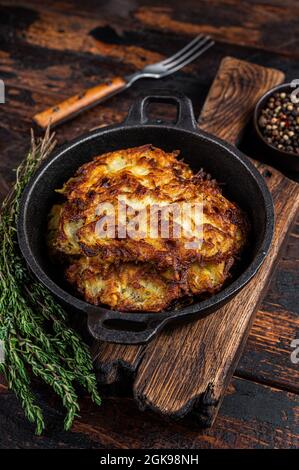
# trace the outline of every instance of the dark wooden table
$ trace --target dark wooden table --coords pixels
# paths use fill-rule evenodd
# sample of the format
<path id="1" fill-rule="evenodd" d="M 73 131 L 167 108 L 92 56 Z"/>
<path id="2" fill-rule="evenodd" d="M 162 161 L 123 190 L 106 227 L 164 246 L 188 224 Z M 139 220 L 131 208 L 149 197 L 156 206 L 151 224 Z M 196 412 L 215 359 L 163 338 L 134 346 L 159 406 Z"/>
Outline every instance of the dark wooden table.
<path id="1" fill-rule="evenodd" d="M 211 34 L 217 41 L 216 46 L 198 61 L 175 75 L 164 80 L 163 85 L 183 92 L 191 98 L 198 115 L 221 59 L 228 55 L 283 70 L 288 79 L 299 78 L 299 5 L 295 0 L 213 1 L 184 0 L 184 2 L 123 0 L 103 1 L 87 0 L 83 2 L 68 0 L 62 2 L 26 0 L 22 1 L 0 0 L 0 77 L 6 83 L 6 103 L 0 106 L 0 193 L 3 198 L 14 178 L 13 169 L 24 156 L 29 144 L 29 134 L 32 116 L 58 100 L 115 75 L 124 75 L 175 51 L 195 35 L 202 32 Z M 299 448 L 299 365 L 291 362 L 291 340 L 299 338 L 298 255 L 299 223 L 293 227 L 285 246 L 285 250 L 251 331 L 247 345 L 227 392 L 214 427 L 207 431 L 196 430 L 184 423 L 170 423 L 149 412 L 141 413 L 130 398 L 110 398 L 98 409 L 82 397 L 81 418 L 76 420 L 71 432 L 62 432 L 62 414 L 50 399 L 46 408 L 48 427 L 44 436 L 35 438 L 31 425 L 27 423 L 16 399 L 0 378 L 0 448 L 265 448 Z M 134 87 L 57 129 L 58 141 L 63 142 L 95 127 L 121 121 L 126 114 L 129 106 L 142 89 L 156 86 L 156 82 L 150 80 L 136 83 Z M 242 147 L 253 157 L 255 149 L 245 140 Z M 169 109 L 156 110 L 162 117 L 169 116 Z"/>

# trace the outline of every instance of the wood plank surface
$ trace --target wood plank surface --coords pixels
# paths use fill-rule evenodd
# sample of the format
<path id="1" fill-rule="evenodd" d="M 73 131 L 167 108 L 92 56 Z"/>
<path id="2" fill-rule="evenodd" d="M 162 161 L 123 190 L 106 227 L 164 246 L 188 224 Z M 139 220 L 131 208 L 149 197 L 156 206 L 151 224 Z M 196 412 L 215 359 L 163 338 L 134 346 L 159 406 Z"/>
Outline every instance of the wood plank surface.
<path id="1" fill-rule="evenodd" d="M 133 400 L 124 398 L 105 398 L 101 408 L 96 407 L 87 399 L 81 399 L 80 418 L 76 419 L 71 432 L 62 431 L 63 414 L 58 402 L 40 395 L 41 402 L 46 416 L 47 428 L 43 436 L 38 437 L 34 435 L 33 428 L 24 417 L 16 399 L 12 393 L 7 393 L 0 385 L 0 449 L 10 448 L 17 449 L 21 448 L 98 449 L 155 449 L 250 448 L 297 448 L 299 444 L 299 395 L 283 391 L 243 379 L 234 378 L 229 386 L 217 419 L 217 425 L 208 430 L 200 430 L 191 421 L 173 422 L 166 422 L 164 418 L 149 411 L 141 413 Z"/>
<path id="2" fill-rule="evenodd" d="M 168 34 L 174 41 L 178 35 L 192 36 L 203 33 L 212 35 L 218 41 L 253 47 L 294 57 L 298 57 L 298 17 L 299 7 L 296 1 L 285 2 L 281 0 L 273 2 L 268 1 L 208 0 L 187 0 L 183 3 L 172 0 L 166 0 L 162 2 L 158 0 L 120 1 L 122 0 L 98 1 L 96 9 L 93 0 L 85 1 L 78 9 L 78 2 L 71 0 L 60 2 L 48 0 L 41 2 L 34 0 L 14 0 L 13 4 L 26 9 L 26 17 L 27 21 L 34 19 L 36 23 L 29 31 L 29 40 L 35 41 L 36 45 L 47 44 L 49 30 L 42 18 L 52 14 L 54 19 L 51 29 L 62 31 L 58 34 L 53 34 L 54 41 L 57 37 L 62 40 L 61 47 L 57 41 L 53 47 L 69 49 L 76 46 L 82 40 L 84 33 L 80 28 L 97 21 L 97 40 L 99 44 L 94 45 L 89 38 L 83 46 L 90 49 L 94 53 L 104 47 L 109 48 L 110 41 L 115 37 L 121 41 L 123 36 L 129 44 L 135 30 L 141 31 L 145 42 L 148 30 L 155 33 L 161 41 Z M 125 50 L 125 54 L 128 60 L 136 61 L 136 50 Z M 2 4 L 7 7 L 11 7 L 11 0 L 1 0 Z M 110 32 L 109 41 L 106 40 L 105 32 Z M 63 20 L 63 16 L 70 19 L 69 23 Z M 34 38 L 34 32 L 39 36 L 39 41 Z M 113 53 L 117 57 L 119 53 L 116 49 Z M 78 38 L 78 30 L 82 36 Z M 168 47 L 165 40 L 163 46 Z M 67 23 L 67 29 L 62 27 Z M 10 9 L 11 14 L 16 13 Z"/>
<path id="3" fill-rule="evenodd" d="M 28 147 L 32 115 L 84 88 L 95 85 L 103 79 L 132 72 L 149 62 L 151 57 L 166 56 L 173 53 L 198 32 L 209 32 L 218 40 L 214 48 L 189 67 L 163 80 L 162 86 L 181 90 L 192 99 L 196 114 L 198 114 L 223 56 L 232 56 L 268 67 L 275 67 L 284 71 L 287 81 L 298 77 L 298 4 L 293 0 L 241 0 L 199 1 L 189 0 L 183 4 L 170 0 L 163 1 L 163 12 L 160 2 L 153 0 L 113 0 L 108 2 L 89 0 L 79 3 L 75 0 L 52 1 L 18 0 L 0 0 L 0 78 L 4 79 L 7 90 L 6 104 L 0 106 L 0 199 L 4 197 L 15 176 L 12 170 L 23 157 Z M 81 419 L 76 421 L 76 429 L 70 434 L 61 432 L 62 414 L 56 411 L 57 403 L 50 407 L 45 404 L 52 396 L 41 399 L 47 416 L 48 430 L 44 437 L 34 437 L 17 401 L 4 385 L 0 386 L 0 392 L 5 391 L 0 397 L 0 448 L 13 447 L 53 448 L 57 447 L 98 448 L 121 447 L 172 447 L 176 448 L 227 447 L 298 447 L 298 366 L 290 363 L 291 340 L 299 337 L 298 324 L 298 224 L 293 229 L 284 247 L 285 251 L 252 327 L 249 338 L 232 383 L 243 384 L 229 389 L 213 428 L 202 433 L 172 422 L 170 426 L 151 412 L 140 413 L 137 406 L 126 400 L 105 400 L 103 407 L 98 410 L 83 399 Z M 154 79 L 138 82 L 129 90 L 62 126 L 56 129 L 58 141 L 62 143 L 98 126 L 121 121 L 139 92 L 156 86 Z M 104 371 L 103 380 L 115 384 L 115 370 L 123 376 L 122 365 Z M 240 141 L 242 148 L 251 155 L 255 155 L 248 142 Z M 142 356 L 136 351 L 132 361 L 134 370 Z M 172 118 L 172 113 L 162 114 L 164 118 Z"/>
<path id="4" fill-rule="evenodd" d="M 250 333 L 247 344 L 235 374 L 258 382 L 271 384 L 276 387 L 293 391 L 299 394 L 299 366 L 291 362 L 290 355 L 292 351 L 291 344 L 294 339 L 299 338 L 299 324 L 298 317 L 299 295 L 298 258 L 298 232 L 299 226 L 298 222 L 293 227 L 288 240 L 283 250 L 283 254 L 276 271 L 273 277 L 265 298 L 258 312 Z"/>
<path id="5" fill-rule="evenodd" d="M 299 187 L 271 168 L 271 174 L 266 166 L 257 164 L 261 172 L 268 175 L 267 182 L 274 198 L 276 217 L 276 231 L 271 251 L 266 262 L 258 274 L 242 292 L 226 306 L 207 318 L 190 323 L 184 326 L 167 328 L 148 345 L 138 347 L 106 345 L 100 345 L 96 351 L 97 363 L 101 376 L 105 381 L 105 371 L 109 370 L 108 379 L 110 384 L 113 380 L 119 380 L 120 369 L 122 365 L 131 372 L 136 371 L 136 377 L 134 383 L 134 395 L 141 408 L 149 407 L 167 416 L 182 417 L 196 408 L 201 423 L 207 425 L 212 424 L 226 386 L 237 364 L 243 344 L 246 340 L 256 308 L 259 303 L 272 268 L 286 233 L 294 217 L 299 198 Z M 202 128 L 234 143 L 247 122 L 256 101 L 263 92 L 261 85 L 263 82 L 265 91 L 283 80 L 283 74 L 277 71 L 263 68 L 227 57 L 222 62 L 202 111 L 199 123 Z M 283 190 L 286 197 L 280 196 Z M 137 360 L 137 354 L 142 358 Z"/>

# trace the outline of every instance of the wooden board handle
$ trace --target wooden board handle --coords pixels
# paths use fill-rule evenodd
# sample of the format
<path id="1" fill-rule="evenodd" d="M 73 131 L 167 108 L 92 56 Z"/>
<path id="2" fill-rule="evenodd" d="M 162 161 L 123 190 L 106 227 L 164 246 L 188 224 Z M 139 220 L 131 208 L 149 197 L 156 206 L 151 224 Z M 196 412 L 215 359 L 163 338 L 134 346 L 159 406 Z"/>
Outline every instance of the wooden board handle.
<path id="1" fill-rule="evenodd" d="M 180 418 L 193 411 L 201 425 L 211 425 L 214 420 L 226 387 L 231 377 L 247 337 L 257 307 L 261 299 L 287 230 L 294 216 L 299 201 L 299 187 L 276 171 L 269 167 L 267 171 L 267 180 L 274 199 L 276 216 L 276 230 L 272 247 L 267 260 L 251 283 L 226 305 L 210 316 L 184 324 L 170 326 L 159 334 L 146 346 L 132 346 L 101 343 L 94 344 L 92 352 L 99 381 L 106 384 L 117 384 L 123 380 L 134 378 L 133 395 L 142 409 L 147 407 L 167 417 Z M 200 116 L 200 127 L 232 143 L 236 143 L 240 133 L 250 118 L 255 104 L 259 97 L 270 88 L 284 80 L 283 72 L 231 58 L 225 58 L 221 64 Z M 259 169 L 263 171 L 268 168 L 259 164 Z"/>
<path id="2" fill-rule="evenodd" d="M 222 61 L 220 67 L 212 85 L 207 99 L 202 109 L 199 119 L 199 124 L 200 128 L 233 144 L 237 144 L 245 127 L 252 115 L 255 105 L 260 97 L 267 91 L 274 86 L 284 81 L 284 74 L 279 70 L 267 68 L 230 57 L 225 57 Z"/>
<path id="3" fill-rule="evenodd" d="M 52 127 L 66 120 L 95 105 L 125 88 L 126 82 L 122 77 L 116 77 L 115 78 L 95 86 L 67 99 L 64 101 L 34 116 L 33 119 L 40 127 L 45 128 L 50 124 Z"/>

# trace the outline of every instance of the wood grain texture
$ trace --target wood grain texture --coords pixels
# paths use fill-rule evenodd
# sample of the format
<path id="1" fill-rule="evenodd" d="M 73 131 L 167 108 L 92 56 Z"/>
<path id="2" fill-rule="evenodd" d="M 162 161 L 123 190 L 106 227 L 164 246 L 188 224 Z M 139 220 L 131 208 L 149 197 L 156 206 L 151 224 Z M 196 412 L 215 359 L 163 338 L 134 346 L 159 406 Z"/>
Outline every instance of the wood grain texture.
<path id="1" fill-rule="evenodd" d="M 35 115 L 33 119 L 39 126 L 45 129 L 50 125 L 53 127 L 58 124 L 76 116 L 81 112 L 94 106 L 110 96 L 115 94 L 125 88 L 126 84 L 125 80 L 120 77 L 115 77 L 110 80 L 83 91 L 78 94 L 68 98 L 65 100 L 42 112 Z"/>
<path id="2" fill-rule="evenodd" d="M 217 421 L 217 426 L 207 430 L 198 429 L 193 420 L 174 421 L 168 422 L 158 414 L 147 411 L 143 413 L 138 413 L 136 404 L 133 400 L 107 401 L 107 406 L 101 413 L 86 403 L 83 412 L 83 423 L 76 422 L 74 431 L 86 433 L 97 442 L 102 442 L 106 438 L 114 445 L 121 447 L 138 448 L 182 448 L 186 449 L 209 448 L 296 448 L 299 444 L 298 436 L 299 422 L 299 399 L 297 395 L 289 393 L 241 379 L 233 379 L 227 390 Z M 89 424 L 85 425 L 85 416 L 88 417 Z M 181 436 L 185 437 L 183 442 Z"/>
<path id="3" fill-rule="evenodd" d="M 289 360 L 292 351 L 291 344 L 292 340 L 299 337 L 298 307 L 299 301 L 298 294 L 299 290 L 298 279 L 298 233 L 299 224 L 297 223 L 290 234 L 289 240 L 284 249 L 287 260 L 282 256 L 279 266 L 272 280 L 266 297 L 256 315 L 246 346 L 236 370 L 235 375 L 264 383 L 270 384 L 276 387 L 299 393 L 299 368 Z M 131 348 L 121 345 L 105 344 L 94 341 L 93 348 L 93 353 L 100 383 L 109 385 L 119 383 L 123 380 L 132 380 L 145 348 L 144 346 L 135 346 Z"/>
<path id="4" fill-rule="evenodd" d="M 231 42 L 242 45 L 249 45 L 274 51 L 278 50 L 286 54 L 290 53 L 290 45 L 295 47 L 298 43 L 294 33 L 298 19 L 298 5 L 293 4 L 293 8 L 286 9 L 283 4 L 262 4 L 262 2 L 242 2 L 227 0 L 205 0 L 198 2 L 196 9 L 192 4 L 192 0 L 183 3 L 174 5 L 172 1 L 157 5 L 145 5 L 136 9 L 133 14 L 140 22 L 148 28 L 161 29 L 174 34 L 183 33 L 192 35 L 203 34 L 211 34 L 216 40 Z M 225 8 L 225 21 L 218 21 L 214 13 L 217 8 Z"/>
<path id="5" fill-rule="evenodd" d="M 283 240 L 294 216 L 299 199 L 299 187 L 285 178 L 280 173 L 261 164 L 257 164 L 262 174 L 267 175 L 267 181 L 274 200 L 276 216 L 276 231 L 270 254 L 258 274 L 245 289 L 226 306 L 209 317 L 178 327 L 169 327 L 153 340 L 144 350 L 141 346 L 139 353 L 142 357 L 137 372 L 134 384 L 134 395 L 141 408 L 148 407 L 167 416 L 183 417 L 195 409 L 202 424 L 209 425 L 213 422 L 226 386 L 235 368 L 258 306 Z M 263 92 L 283 80 L 283 74 L 275 70 L 269 70 L 231 58 L 225 58 L 214 81 L 200 118 L 200 126 L 231 142 L 236 141 L 248 118 L 256 101 Z M 113 362 L 108 361 L 110 369 L 109 379 L 119 377 L 119 373 L 112 364 L 118 364 L 117 355 L 121 351 L 121 357 L 125 357 L 125 367 L 131 370 L 135 370 L 139 362 L 136 358 L 136 349 L 132 350 L 130 346 L 115 350 L 113 345 L 109 345 L 109 357 L 113 357 Z M 96 363 L 102 369 L 107 368 L 107 363 Z M 263 82 L 265 88 L 256 85 Z M 106 356 L 102 345 L 102 354 Z"/>
<path id="6" fill-rule="evenodd" d="M 200 115 L 199 122 L 200 128 L 217 136 L 233 144 L 237 143 L 253 111 L 254 107 L 260 96 L 272 87 L 279 83 L 283 82 L 284 75 L 281 71 L 258 66 L 255 64 L 251 66 L 248 62 L 237 60 L 227 56 L 223 60 L 211 88 L 207 99 Z"/>
<path id="7" fill-rule="evenodd" d="M 24 156 L 29 144 L 28 137 L 34 114 L 54 105 L 60 100 L 116 75 L 124 75 L 142 67 L 153 58 L 169 56 L 188 42 L 196 31 L 212 32 L 217 41 L 212 51 L 186 69 L 162 81 L 165 88 L 178 89 L 190 97 L 198 115 L 222 57 L 232 56 L 269 67 L 275 67 L 284 71 L 288 81 L 299 76 L 297 38 L 298 6 L 294 0 L 251 0 L 187 1 L 181 4 L 172 0 L 163 1 L 164 12 L 160 12 L 161 2 L 154 0 L 113 0 L 108 2 L 88 0 L 79 3 L 73 0 L 35 2 L 37 0 L 0 0 L 0 78 L 4 79 L 7 90 L 7 101 L 0 109 L 0 199 L 4 197 L 16 175 L 12 170 Z M 214 426 L 204 432 L 195 430 L 193 424 L 169 422 L 148 411 L 141 413 L 133 400 L 108 399 L 98 410 L 87 400 L 82 400 L 81 419 L 77 420 L 72 433 L 63 433 L 62 428 L 63 416 L 57 402 L 48 394 L 41 400 L 47 422 L 47 433 L 42 437 L 35 437 L 21 410 L 20 404 L 0 381 L 0 447 L 21 448 L 109 448 L 113 447 L 168 448 L 245 448 L 283 448 L 298 447 L 298 396 L 287 391 L 298 392 L 298 366 L 290 362 L 290 340 L 299 337 L 298 324 L 298 246 L 299 224 L 291 233 L 265 299 L 258 312 L 242 357 L 235 373 L 246 380 L 236 378 L 231 382 Z M 155 80 L 139 81 L 119 97 L 115 97 L 56 129 L 57 142 L 63 143 L 93 128 L 122 121 L 131 103 L 144 88 L 149 90 L 157 84 Z M 131 371 L 119 366 L 105 372 L 105 380 L 112 384 L 118 375 L 134 375 Z M 142 355 L 136 352 L 130 361 L 126 359 L 127 350 L 114 355 L 114 362 L 123 357 L 136 368 Z M 259 157 L 250 147 L 244 138 L 241 143 L 246 154 Z M 174 117 L 166 113 L 160 118 L 167 119 Z M 118 381 L 116 390 L 123 390 Z M 109 355 L 113 351 L 103 348 Z M 52 406 L 45 405 L 50 399 Z"/>
<path id="8" fill-rule="evenodd" d="M 91 350 L 95 369 L 97 373 L 97 378 L 100 384 L 110 385 L 121 381 L 125 376 L 132 379 L 142 358 L 145 347 L 144 345 L 135 345 L 129 346 L 118 344 L 106 343 L 94 341 Z"/>
<path id="9" fill-rule="evenodd" d="M 152 0 L 124 1 L 120 0 L 100 1 L 98 9 L 92 0 L 83 4 L 79 8 L 76 0 L 57 2 L 49 0 L 38 2 L 34 0 L 14 0 L 14 5 L 24 6 L 45 14 L 50 13 L 55 15 L 56 21 L 53 25 L 54 29 L 59 19 L 63 14 L 70 19 L 70 26 L 71 30 L 92 21 L 111 26 L 118 36 L 128 37 L 135 29 L 144 32 L 145 37 L 150 31 L 160 36 L 161 41 L 166 34 L 175 39 L 177 35 L 193 36 L 199 34 L 210 34 L 218 41 L 245 46 L 249 46 L 286 55 L 298 56 L 298 38 L 296 32 L 298 28 L 298 16 L 299 8 L 297 2 L 293 0 L 286 3 L 279 1 L 272 2 L 241 0 L 187 0 L 183 3 L 172 0 Z M 134 50 L 126 51 L 126 56 L 134 59 Z M 46 31 L 37 25 L 33 31 L 37 33 Z M 12 5 L 10 0 L 2 0 L 3 5 Z M 71 39 L 68 39 L 67 47 L 72 47 Z M 73 41 L 80 41 L 73 32 Z M 44 41 L 48 41 L 50 36 L 46 35 Z M 42 36 L 38 39 L 43 42 Z M 164 40 L 163 47 L 167 45 Z M 64 42 L 61 47 L 66 47 Z M 60 32 L 60 38 L 64 39 Z"/>
<path id="10" fill-rule="evenodd" d="M 289 356 L 293 350 L 291 343 L 294 339 L 299 338 L 299 324 L 298 317 L 299 295 L 298 260 L 298 235 L 299 223 L 293 225 L 287 244 L 283 248 L 283 253 L 264 300 L 254 322 L 243 354 L 236 370 L 235 375 L 243 377 L 263 383 L 267 383 L 278 388 L 299 392 L 299 370 L 298 365 L 292 363 Z"/>
<path id="11" fill-rule="evenodd" d="M 262 383 L 271 383 L 274 387 L 299 393 L 299 366 L 291 362 L 290 357 L 293 350 L 291 346 L 292 341 L 299 337 L 299 329 L 298 314 L 279 307 L 272 304 L 266 304 L 267 310 L 264 308 L 259 309 L 252 327 L 250 333 L 246 346 L 234 375 Z M 272 281 L 275 286 L 275 279 Z"/>
<path id="12" fill-rule="evenodd" d="M 0 392 L 0 449 L 38 448 L 107 449 L 163 449 L 240 448 L 297 448 L 299 444 L 298 439 L 299 429 L 299 399 L 298 395 L 279 390 L 242 379 L 233 379 L 226 393 L 217 421 L 217 426 L 205 431 L 196 428 L 190 420 L 167 423 L 163 417 L 149 411 L 140 413 L 135 400 L 124 398 L 105 398 L 100 409 L 86 399 L 81 400 L 80 417 L 76 419 L 72 431 L 66 432 L 62 430 L 63 413 L 56 399 L 49 401 L 44 393 L 40 395 L 46 417 L 47 428 L 43 436 L 35 436 L 32 425 L 25 418 L 13 393 Z"/>

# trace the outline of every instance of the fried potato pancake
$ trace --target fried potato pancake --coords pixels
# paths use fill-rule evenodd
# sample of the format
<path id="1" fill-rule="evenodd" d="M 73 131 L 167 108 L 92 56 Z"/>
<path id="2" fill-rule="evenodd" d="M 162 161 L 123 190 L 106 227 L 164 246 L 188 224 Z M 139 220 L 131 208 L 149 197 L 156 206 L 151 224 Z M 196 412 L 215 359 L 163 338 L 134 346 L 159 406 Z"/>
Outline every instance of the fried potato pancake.
<path id="1" fill-rule="evenodd" d="M 87 301 L 95 305 L 105 304 L 123 311 L 148 311 L 157 312 L 167 308 L 172 301 L 183 296 L 208 292 L 213 293 L 220 289 L 225 279 L 227 266 L 227 262 L 215 263 L 208 263 L 202 266 L 197 262 L 191 264 L 187 271 L 177 274 L 171 267 L 164 271 L 159 271 L 152 265 L 148 263 L 135 264 L 131 262 L 122 263 L 118 265 L 112 264 L 105 264 L 97 257 L 83 257 L 73 261 L 66 271 L 66 278 L 82 295 Z"/>
<path id="2" fill-rule="evenodd" d="M 81 294 L 85 300 L 96 305 L 103 304 L 119 310 L 144 311 L 159 311 L 168 307 L 174 300 L 187 295 L 211 294 L 219 290 L 229 275 L 230 269 L 246 242 L 248 230 L 247 218 L 238 206 L 224 197 L 217 183 L 202 171 L 195 175 L 185 163 L 178 160 L 179 151 L 168 153 L 151 145 L 145 145 L 140 147 L 115 151 L 98 156 L 78 169 L 76 175 L 65 183 L 62 189 L 58 190 L 66 199 L 63 204 L 53 206 L 49 217 L 48 240 L 51 253 L 57 258 L 62 257 L 66 265 L 66 278 Z M 185 202 L 192 208 L 201 203 L 203 211 L 199 233 L 195 232 L 196 216 L 192 210 L 187 218 L 183 219 L 174 213 L 170 215 L 167 208 L 175 206 L 184 210 Z M 147 216 L 152 209 L 158 223 L 154 234 Z M 162 236 L 160 232 L 166 221 L 169 225 L 167 236 Z M 112 234 L 109 224 L 116 229 Z M 125 219 L 122 214 L 125 207 Z"/>
<path id="3" fill-rule="evenodd" d="M 169 282 L 157 273 L 153 266 L 146 264 L 122 263 L 118 265 L 112 264 L 106 265 L 99 261 L 93 257 L 83 257 L 75 261 L 66 271 L 67 280 L 74 285 L 87 301 L 96 305 L 105 304 L 123 311 L 159 311 L 164 309 L 169 305 L 171 301 L 179 297 L 179 286 L 174 283 Z"/>

